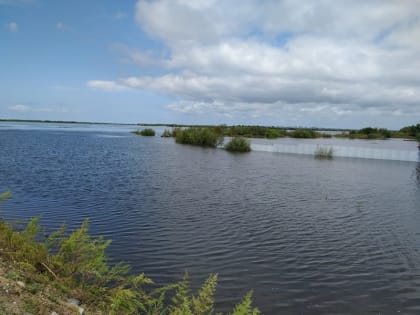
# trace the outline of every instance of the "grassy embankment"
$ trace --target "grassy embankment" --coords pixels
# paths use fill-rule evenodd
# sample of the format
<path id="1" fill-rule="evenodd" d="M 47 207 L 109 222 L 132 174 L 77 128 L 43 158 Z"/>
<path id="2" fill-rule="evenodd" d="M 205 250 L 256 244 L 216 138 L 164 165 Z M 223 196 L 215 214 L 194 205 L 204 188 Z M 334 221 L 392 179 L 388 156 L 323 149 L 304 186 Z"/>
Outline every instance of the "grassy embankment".
<path id="1" fill-rule="evenodd" d="M 111 242 L 99 237 L 93 237 L 88 234 L 88 220 L 84 221 L 80 228 L 68 234 L 64 226 L 49 235 L 44 234 L 36 218 L 31 220 L 22 231 L 0 219 L 0 314 L 50 314 L 54 311 L 60 314 L 70 314 L 81 313 L 80 306 L 68 303 L 68 298 L 77 299 L 88 314 L 134 314 L 165 315 L 188 315 L 214 314 L 214 297 L 217 281 L 217 274 L 211 275 L 196 294 L 191 293 L 187 274 L 179 283 L 160 287 L 154 286 L 152 280 L 143 274 L 131 275 L 129 266 L 124 264 L 109 266 L 105 251 Z M 251 305 L 251 291 L 243 299 L 234 309 L 231 314 L 236 315 L 259 314 L 258 310 Z M 8 193 L 0 194 L 0 200 L 7 198 Z"/>

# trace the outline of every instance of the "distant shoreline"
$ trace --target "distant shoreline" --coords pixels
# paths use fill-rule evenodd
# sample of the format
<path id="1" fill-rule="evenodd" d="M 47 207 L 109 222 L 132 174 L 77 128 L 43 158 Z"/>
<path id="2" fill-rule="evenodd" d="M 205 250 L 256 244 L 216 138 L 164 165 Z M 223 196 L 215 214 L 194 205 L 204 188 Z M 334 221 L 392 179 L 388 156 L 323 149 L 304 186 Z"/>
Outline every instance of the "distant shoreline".
<path id="1" fill-rule="evenodd" d="M 37 120 L 17 119 L 0 119 L 0 122 L 9 122 L 30 123 L 52 123 L 73 124 L 84 124 L 105 125 L 129 125 L 136 126 L 139 124 L 131 123 L 120 123 L 100 122 L 96 122 L 76 121 L 71 121 L 51 120 Z"/>
<path id="2" fill-rule="evenodd" d="M 184 127 L 190 127 L 209 128 L 222 126 L 226 127 L 241 126 L 249 127 L 251 126 L 269 128 L 273 128 L 281 130 L 290 130 L 303 129 L 323 131 L 350 131 L 356 129 L 342 128 L 330 128 L 312 127 L 280 126 L 258 125 L 246 125 L 238 124 L 234 125 L 216 124 L 210 125 L 212 124 L 176 124 L 170 123 L 166 124 L 162 123 L 139 123 L 136 125 L 147 127 L 170 127 L 174 128 L 179 127 L 183 128 Z"/>

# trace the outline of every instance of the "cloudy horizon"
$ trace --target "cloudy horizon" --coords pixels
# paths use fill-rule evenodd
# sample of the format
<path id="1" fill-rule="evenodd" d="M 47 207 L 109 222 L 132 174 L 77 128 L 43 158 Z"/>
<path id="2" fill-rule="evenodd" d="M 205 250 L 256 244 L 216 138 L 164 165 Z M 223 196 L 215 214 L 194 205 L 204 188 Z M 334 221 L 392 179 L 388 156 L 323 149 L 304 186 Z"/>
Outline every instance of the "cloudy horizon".
<path id="1" fill-rule="evenodd" d="M 91 1 L 86 10 L 81 11 L 79 1 L 60 5 L 41 0 L 12 1 L 0 0 L 3 45 L 0 49 L 0 64 L 5 71 L 1 77 L 0 118 L 44 119 L 125 122 L 203 124 L 248 124 L 342 128 L 357 128 L 373 126 L 395 129 L 420 122 L 420 1 L 331 1 L 267 1 L 246 0 L 241 2 L 214 0 L 187 1 L 183 0 L 129 1 L 123 4 L 116 1 Z"/>

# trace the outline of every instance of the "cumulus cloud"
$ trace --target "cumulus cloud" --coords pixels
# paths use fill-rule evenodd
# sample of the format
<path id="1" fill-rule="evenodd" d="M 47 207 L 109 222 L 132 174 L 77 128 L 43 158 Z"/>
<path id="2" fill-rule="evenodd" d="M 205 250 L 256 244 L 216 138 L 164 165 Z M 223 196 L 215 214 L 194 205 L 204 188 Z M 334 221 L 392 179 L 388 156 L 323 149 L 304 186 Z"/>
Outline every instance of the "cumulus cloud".
<path id="1" fill-rule="evenodd" d="M 90 80 L 92 81 L 88 81 L 87 86 L 94 89 L 97 89 L 109 92 L 121 91 L 127 89 L 125 88 L 128 88 L 123 85 L 121 85 L 113 81 L 95 80 Z"/>
<path id="2" fill-rule="evenodd" d="M 371 115 L 420 118 L 420 10 L 420 1 L 395 1 L 391 0 L 343 1 L 268 0 L 264 1 L 244 0 L 238 5 L 234 2 L 218 0 L 162 0 L 152 1 L 138 0 L 136 8 L 136 21 L 151 38 L 161 42 L 168 53 L 136 51 L 128 48 L 121 51 L 129 60 L 142 67 L 146 65 L 159 67 L 164 74 L 116 79 L 112 81 L 95 81 L 105 90 L 121 90 L 123 86 L 155 91 L 169 96 L 176 100 L 167 107 L 177 112 L 200 114 L 215 113 L 227 116 L 246 115 L 253 117 L 268 115 L 310 117 L 333 117 Z"/>
<path id="3" fill-rule="evenodd" d="M 15 22 L 10 22 L 6 24 L 7 29 L 12 32 L 17 32 L 18 30 L 18 24 Z"/>

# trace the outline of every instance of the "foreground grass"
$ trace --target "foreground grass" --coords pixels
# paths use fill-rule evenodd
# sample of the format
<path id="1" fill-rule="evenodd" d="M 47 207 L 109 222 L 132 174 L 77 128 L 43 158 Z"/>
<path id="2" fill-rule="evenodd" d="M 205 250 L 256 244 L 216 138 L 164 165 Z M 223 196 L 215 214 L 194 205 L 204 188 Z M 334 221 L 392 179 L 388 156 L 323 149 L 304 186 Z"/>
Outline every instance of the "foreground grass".
<path id="1" fill-rule="evenodd" d="M 60 308 L 62 314 L 71 314 L 75 312 L 62 310 L 63 302 L 69 297 L 78 299 L 90 314 L 124 314 L 189 315 L 214 314 L 214 295 L 217 283 L 217 274 L 210 275 L 197 293 L 193 294 L 190 288 L 187 274 L 179 283 L 156 288 L 151 279 L 143 274 L 131 275 L 129 266 L 124 264 L 109 266 L 105 251 L 111 242 L 100 237 L 96 238 L 88 235 L 88 220 L 84 221 L 78 229 L 68 234 L 64 226 L 50 235 L 44 235 L 38 222 L 39 218 L 35 218 L 28 223 L 25 229 L 19 231 L 4 221 L 0 220 L 0 273 L 2 264 L 6 264 L 10 267 L 8 272 L 27 284 L 20 289 L 25 290 L 12 297 L 17 301 L 21 295 L 26 300 L 20 301 L 23 307 L 15 313 L 31 310 L 36 313 L 51 312 L 52 307 Z M 251 293 L 248 293 L 230 314 L 235 315 L 259 314 L 259 311 L 251 306 Z M 7 198 L 9 194 L 1 194 L 0 200 Z M 13 313 L 0 307 L 0 312 Z"/>

